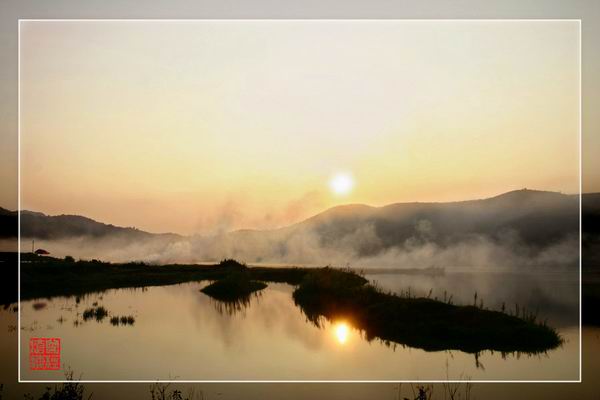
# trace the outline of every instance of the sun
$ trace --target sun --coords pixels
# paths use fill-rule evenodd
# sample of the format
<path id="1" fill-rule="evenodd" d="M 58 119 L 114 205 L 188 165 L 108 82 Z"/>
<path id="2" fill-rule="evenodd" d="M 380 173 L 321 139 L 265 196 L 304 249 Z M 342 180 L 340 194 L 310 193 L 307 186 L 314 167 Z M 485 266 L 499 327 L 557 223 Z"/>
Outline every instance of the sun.
<path id="1" fill-rule="evenodd" d="M 333 176 L 330 180 L 329 185 L 331 190 L 334 194 L 342 196 L 349 194 L 353 190 L 354 186 L 354 180 L 352 176 L 348 173 L 338 173 Z"/>
<path id="2" fill-rule="evenodd" d="M 339 322 L 335 327 L 335 335 L 337 340 L 340 344 L 344 344 L 347 341 L 349 333 L 349 328 L 347 324 L 343 322 Z"/>

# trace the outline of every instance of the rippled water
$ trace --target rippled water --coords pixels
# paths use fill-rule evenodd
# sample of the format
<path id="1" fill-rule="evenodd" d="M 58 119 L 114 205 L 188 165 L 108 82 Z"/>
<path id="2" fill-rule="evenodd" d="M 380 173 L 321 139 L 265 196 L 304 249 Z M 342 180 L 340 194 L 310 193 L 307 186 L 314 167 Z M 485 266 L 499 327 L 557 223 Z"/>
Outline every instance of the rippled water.
<path id="1" fill-rule="evenodd" d="M 578 285 L 576 277 L 558 274 L 547 274 L 543 279 L 525 274 L 489 274 L 447 273 L 439 276 L 382 274 L 366 276 L 388 290 L 405 291 L 410 287 L 413 293 L 440 297 L 452 294 L 456 303 L 472 303 L 474 290 L 487 307 L 499 308 L 504 301 L 509 307 L 515 302 L 532 310 L 538 309 L 539 316 L 558 328 L 565 341 L 563 346 L 546 354 L 533 356 L 515 354 L 504 356 L 498 353 L 484 352 L 477 357 L 458 351 L 427 352 L 419 349 L 386 345 L 376 340 L 369 342 L 345 321 L 324 322 L 320 328 L 308 322 L 291 297 L 293 287 L 283 284 L 271 284 L 244 307 L 231 309 L 199 292 L 206 282 L 137 289 L 118 289 L 79 298 L 58 298 L 23 302 L 21 310 L 21 373 L 24 380 L 63 379 L 64 371 L 30 371 L 28 354 L 29 339 L 33 337 L 60 337 L 62 345 L 62 365 L 69 368 L 86 380 L 145 380 L 168 379 L 195 380 L 416 380 L 463 379 L 506 380 L 564 380 L 579 379 Z M 103 306 L 110 314 L 101 320 L 83 318 L 84 310 Z M 117 316 L 133 316 L 133 324 L 112 324 L 110 318 Z"/>

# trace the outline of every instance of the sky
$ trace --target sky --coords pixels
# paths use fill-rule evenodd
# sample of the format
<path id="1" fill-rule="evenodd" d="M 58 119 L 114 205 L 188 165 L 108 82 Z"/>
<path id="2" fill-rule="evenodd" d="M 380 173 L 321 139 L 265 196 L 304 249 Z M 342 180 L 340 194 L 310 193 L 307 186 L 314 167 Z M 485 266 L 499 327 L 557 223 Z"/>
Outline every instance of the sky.
<path id="1" fill-rule="evenodd" d="M 269 229 L 294 223 L 338 204 L 361 203 L 377 206 L 404 201 L 448 201 L 487 197 L 516 189 L 527 188 L 577 193 L 579 188 L 579 23 L 570 21 L 235 21 L 103 21 L 21 21 L 20 35 L 21 155 L 21 207 L 51 214 L 80 214 L 105 222 L 152 231 L 204 234 L 243 228 Z"/>

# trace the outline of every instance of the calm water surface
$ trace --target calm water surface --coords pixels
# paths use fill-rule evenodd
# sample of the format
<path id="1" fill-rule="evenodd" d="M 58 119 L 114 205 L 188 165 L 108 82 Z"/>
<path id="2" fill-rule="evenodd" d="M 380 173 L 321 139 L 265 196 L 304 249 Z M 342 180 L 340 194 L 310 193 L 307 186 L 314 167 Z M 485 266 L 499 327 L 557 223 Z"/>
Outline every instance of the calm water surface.
<path id="1" fill-rule="evenodd" d="M 483 353 L 477 357 L 458 351 L 427 352 L 419 349 L 386 345 L 378 341 L 367 342 L 360 332 L 342 320 L 324 323 L 319 328 L 308 321 L 292 300 L 293 287 L 283 284 L 271 284 L 244 307 L 234 309 L 224 306 L 199 291 L 207 282 L 198 282 L 142 289 L 118 289 L 77 298 L 58 298 L 23 302 L 21 312 L 22 378 L 26 380 L 64 379 L 63 371 L 29 371 L 28 346 L 30 337 L 60 337 L 62 341 L 62 363 L 87 380 L 145 380 L 168 379 L 195 380 L 412 380 L 467 379 L 506 380 L 557 380 L 578 379 L 579 369 L 578 285 L 577 276 L 562 274 L 547 274 L 542 278 L 528 274 L 447 273 L 441 276 L 381 274 L 366 276 L 386 289 L 399 292 L 411 288 L 412 293 L 441 298 L 451 295 L 457 304 L 472 303 L 475 290 L 486 307 L 500 308 L 503 301 L 508 309 L 516 302 L 532 310 L 559 330 L 565 341 L 563 346 L 542 355 Z M 84 321 L 81 314 L 96 303 L 111 314 L 99 322 L 93 319 Z M 132 325 L 112 325 L 110 316 L 131 316 L 136 320 Z"/>

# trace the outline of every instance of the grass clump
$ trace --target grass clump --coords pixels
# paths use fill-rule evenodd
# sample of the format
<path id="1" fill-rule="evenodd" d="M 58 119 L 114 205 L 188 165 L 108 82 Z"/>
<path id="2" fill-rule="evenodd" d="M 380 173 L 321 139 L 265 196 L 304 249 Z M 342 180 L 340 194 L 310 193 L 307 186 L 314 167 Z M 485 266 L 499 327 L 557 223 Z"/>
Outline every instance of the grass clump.
<path id="1" fill-rule="evenodd" d="M 238 300 L 249 298 L 252 293 L 259 291 L 267 287 L 265 283 L 260 281 L 252 280 L 250 274 L 245 271 L 233 271 L 224 278 L 216 281 L 200 290 L 204 293 L 215 299 L 222 301 L 240 301 Z"/>
<path id="2" fill-rule="evenodd" d="M 84 310 L 82 317 L 84 321 L 87 321 L 91 319 L 95 319 L 98 322 L 100 322 L 109 315 L 108 310 L 103 307 L 104 306 L 100 306 L 98 307 L 94 307 Z"/>
<path id="3" fill-rule="evenodd" d="M 238 261 L 234 259 L 228 258 L 221 260 L 218 266 L 227 268 L 242 269 L 246 269 L 247 265 Z"/>
<path id="4" fill-rule="evenodd" d="M 115 326 L 124 325 L 122 326 L 129 325 L 134 325 L 135 323 L 135 319 L 134 317 L 130 315 L 131 316 L 111 316 L 110 321 L 111 325 Z"/>
<path id="5" fill-rule="evenodd" d="M 46 391 L 36 400 L 82 400 L 86 399 L 88 400 L 92 398 L 92 392 L 85 398 L 85 386 L 76 380 L 74 378 L 74 374 L 69 368 L 65 373 L 66 382 L 54 386 L 54 388 L 46 387 Z M 35 400 L 35 397 L 29 393 L 28 393 L 23 396 L 27 400 Z M 77 378 L 81 380 L 81 377 Z"/>

